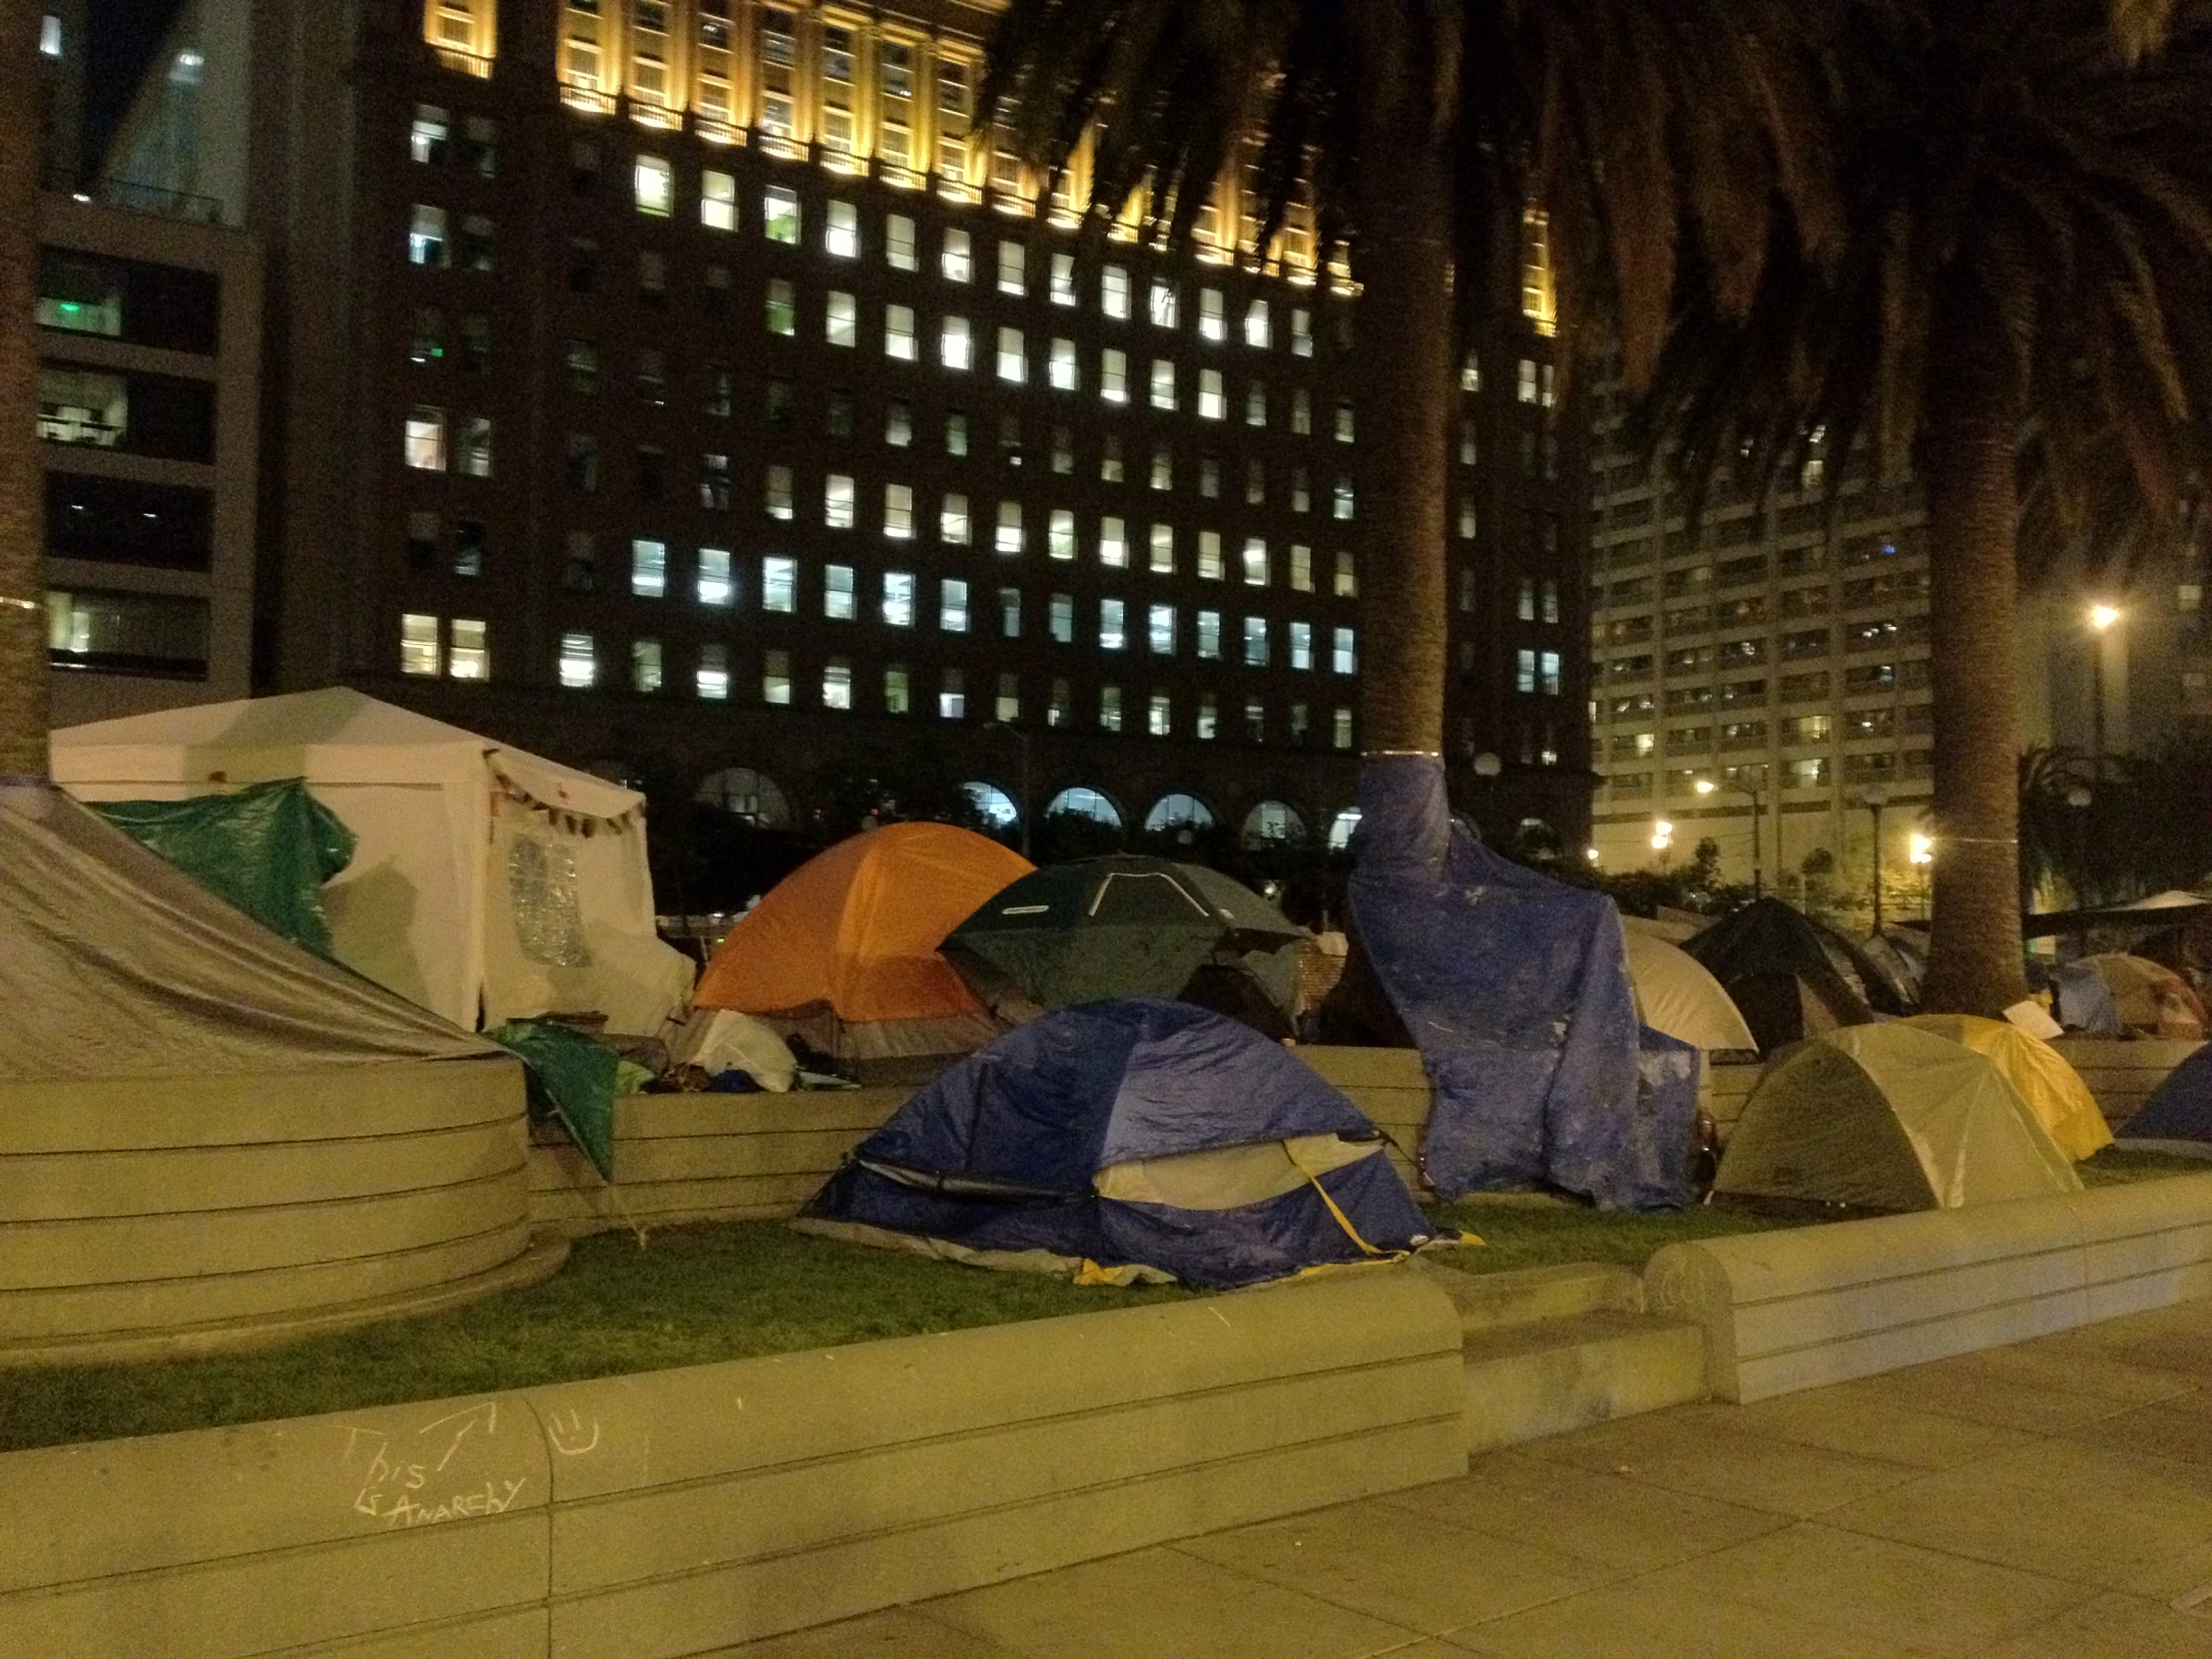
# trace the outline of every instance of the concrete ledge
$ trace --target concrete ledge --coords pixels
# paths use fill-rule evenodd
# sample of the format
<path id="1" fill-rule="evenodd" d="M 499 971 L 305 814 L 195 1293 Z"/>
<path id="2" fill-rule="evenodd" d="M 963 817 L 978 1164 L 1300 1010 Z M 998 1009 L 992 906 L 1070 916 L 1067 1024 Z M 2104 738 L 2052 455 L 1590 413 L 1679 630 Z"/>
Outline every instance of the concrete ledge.
<path id="1" fill-rule="evenodd" d="M 291 1074 L 107 1081 L 95 1084 L 0 1083 L 0 1363 L 191 1350 L 167 1339 L 225 1329 L 220 1346 L 311 1328 L 318 1313 L 456 1301 L 472 1286 L 502 1288 L 531 1247 L 522 1071 L 514 1059 L 327 1065 Z"/>
<path id="2" fill-rule="evenodd" d="M 12 1516 L 0 1562 L 0 1647 L 52 1659 L 160 1652 L 167 1659 L 244 1659 L 245 1654 L 678 1656 L 1195 1533 L 1449 1477 L 1464 1470 L 1459 1318 L 1442 1292 L 1411 1270 L 1372 1269 L 1246 1294 L 463 1399 L 0 1456 Z"/>
<path id="3" fill-rule="evenodd" d="M 610 1192 L 586 1160 L 555 1129 L 531 1147 L 529 1158 L 530 1207 L 533 1224 L 575 1236 L 638 1224 L 663 1225 L 692 1221 L 777 1219 L 794 1215 L 833 1172 L 846 1154 L 891 1115 L 912 1092 L 901 1086 L 851 1090 L 746 1094 L 638 1095 L 617 1101 L 615 1116 L 617 1191 Z"/>
<path id="4" fill-rule="evenodd" d="M 1432 1088 L 1417 1049 L 1299 1044 L 1292 1052 L 1356 1103 L 1391 1141 L 1387 1154 L 1415 1196 L 1431 1194 L 1415 1165 L 1433 1101 Z"/>
<path id="5" fill-rule="evenodd" d="M 1697 1324 L 1704 1329 L 1709 1380 L 1718 1397 L 1750 1401 L 1993 1346 L 2212 1294 L 2212 1174 L 2165 1179 L 2068 1195 L 1669 1246 L 1655 1254 L 1645 1274 L 1646 1303 L 1652 1313 Z"/>

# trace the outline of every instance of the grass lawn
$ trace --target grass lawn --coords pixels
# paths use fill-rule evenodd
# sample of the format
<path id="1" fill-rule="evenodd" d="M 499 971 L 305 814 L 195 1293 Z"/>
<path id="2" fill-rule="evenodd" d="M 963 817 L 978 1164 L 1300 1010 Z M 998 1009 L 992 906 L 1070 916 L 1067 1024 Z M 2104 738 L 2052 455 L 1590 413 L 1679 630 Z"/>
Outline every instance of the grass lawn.
<path id="1" fill-rule="evenodd" d="M 0 1450 L 212 1426 L 594 1378 L 1177 1300 L 1195 1294 L 1175 1287 L 1081 1288 L 1048 1277 L 986 1271 L 803 1235 L 777 1223 L 730 1223 L 659 1229 L 642 1252 L 627 1233 L 580 1239 L 563 1271 L 544 1284 L 450 1312 L 233 1357 L 68 1369 L 0 1371 Z M 1485 1243 L 1441 1256 L 1447 1265 L 1479 1274 L 1593 1261 L 1639 1268 L 1663 1244 L 1807 1224 L 1711 1208 L 1644 1214 L 1601 1213 L 1567 1205 L 1476 1204 L 1437 1206 L 1436 1219 L 1478 1235 Z M 2206 1164 L 2109 1149 L 2081 1167 L 2085 1181 L 2097 1185 L 2202 1171 Z"/>
<path id="2" fill-rule="evenodd" d="M 2085 1185 L 2091 1187 L 2126 1184 L 2179 1175 L 2212 1173 L 2212 1162 L 2126 1148 L 2112 1144 L 2076 1166 Z"/>

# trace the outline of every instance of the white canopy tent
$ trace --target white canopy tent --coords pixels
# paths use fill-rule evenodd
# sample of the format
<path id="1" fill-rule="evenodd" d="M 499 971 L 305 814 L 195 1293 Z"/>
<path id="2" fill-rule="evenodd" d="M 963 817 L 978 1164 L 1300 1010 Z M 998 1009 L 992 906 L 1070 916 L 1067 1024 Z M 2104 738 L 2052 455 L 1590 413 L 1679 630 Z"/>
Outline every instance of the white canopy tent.
<path id="1" fill-rule="evenodd" d="M 278 779 L 299 778 L 358 837 L 352 863 L 324 889 L 337 957 L 370 979 L 470 1029 L 547 1012 L 602 1012 L 612 1031 L 651 1034 L 680 1009 L 690 990 L 691 964 L 656 937 L 641 795 L 343 687 L 307 693 L 199 706 L 64 729 L 51 738 L 54 780 L 82 801 L 176 800 Z"/>

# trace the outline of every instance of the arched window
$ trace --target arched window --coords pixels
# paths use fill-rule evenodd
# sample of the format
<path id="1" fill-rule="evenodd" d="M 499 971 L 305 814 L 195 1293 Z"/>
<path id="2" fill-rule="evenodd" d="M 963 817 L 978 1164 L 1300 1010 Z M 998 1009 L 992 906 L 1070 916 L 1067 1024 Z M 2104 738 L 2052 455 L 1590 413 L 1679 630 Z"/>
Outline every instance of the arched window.
<path id="1" fill-rule="evenodd" d="M 1288 804 L 1273 799 L 1257 804 L 1246 817 L 1241 832 L 1241 840 L 1249 849 L 1273 845 L 1296 845 L 1305 841 L 1307 830 L 1301 816 Z"/>
<path id="2" fill-rule="evenodd" d="M 1214 815 L 1200 800 L 1188 794 L 1174 793 L 1163 797 L 1149 810 L 1142 827 L 1148 832 L 1211 829 L 1215 823 Z"/>
<path id="3" fill-rule="evenodd" d="M 792 826 L 792 814 L 788 796 L 773 780 L 749 767 L 734 767 L 718 771 L 703 781 L 694 797 L 699 803 L 719 808 L 744 823 L 761 830 L 789 830 Z"/>
<path id="4" fill-rule="evenodd" d="M 1075 787 L 1059 792 L 1047 806 L 1046 816 L 1065 813 L 1085 818 L 1112 829 L 1120 829 L 1122 822 L 1121 814 L 1110 799 L 1100 792 L 1086 787 Z"/>
<path id="5" fill-rule="evenodd" d="M 968 782 L 962 786 L 963 791 L 986 824 L 994 830 L 1005 830 L 1015 825 L 1019 818 L 1019 812 L 1013 800 L 1003 791 L 994 786 L 980 782 Z"/>
<path id="6" fill-rule="evenodd" d="M 1334 851 L 1346 850 L 1349 846 L 1352 835 L 1362 817 L 1361 810 L 1355 806 L 1343 810 L 1336 815 L 1331 822 L 1328 833 L 1328 847 Z"/>

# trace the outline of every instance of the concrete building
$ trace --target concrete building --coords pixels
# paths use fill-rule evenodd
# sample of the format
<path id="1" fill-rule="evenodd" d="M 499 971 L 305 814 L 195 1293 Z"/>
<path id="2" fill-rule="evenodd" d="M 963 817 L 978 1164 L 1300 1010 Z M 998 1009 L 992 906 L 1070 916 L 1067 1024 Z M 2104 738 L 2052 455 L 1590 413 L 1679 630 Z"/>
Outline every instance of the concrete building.
<path id="1" fill-rule="evenodd" d="M 1919 901 L 1914 836 L 1925 832 L 1933 763 L 1928 641 L 1926 517 L 1915 494 L 1876 488 L 1860 456 L 1850 459 L 1833 518 L 1825 495 L 1827 455 L 1767 501 L 1728 475 L 1717 479 L 1693 538 L 1683 492 L 1622 447 L 1619 387 L 1600 387 L 1592 451 L 1591 720 L 1602 785 L 1591 841 L 1602 867 L 1621 871 L 1688 859 L 1704 837 L 1719 843 L 1723 875 L 1798 896 L 1809 878 L 1845 895 L 1872 895 L 1875 802 L 1882 803 L 1882 861 L 1890 917 L 1912 913 Z"/>
<path id="2" fill-rule="evenodd" d="M 37 421 L 44 449 L 54 721 L 62 724 L 245 695 L 250 687 L 256 535 L 261 320 L 259 255 L 249 235 L 163 214 L 132 211 L 49 193 L 40 201 L 36 317 L 41 339 Z"/>
<path id="3" fill-rule="evenodd" d="M 1082 170 L 1052 199 L 977 127 L 980 42 L 995 8 L 918 0 L 883 10 L 735 0 L 366 0 L 339 13 L 308 0 L 195 0 L 108 158 L 109 190 L 207 197 L 270 249 L 263 594 L 266 682 L 284 690 L 340 681 L 581 764 L 634 774 L 650 751 L 749 816 L 803 816 L 834 770 L 937 734 L 1008 808 L 1062 806 L 1137 825 L 1211 820 L 1264 839 L 1326 833 L 1354 797 L 1362 639 L 1358 317 L 1344 273 L 1317 270 L 1311 226 L 1296 219 L 1262 252 L 1249 194 L 1228 179 L 1201 217 L 1196 251 L 1161 252 L 1129 226 L 1081 226 Z M 1529 822 L 1579 845 L 1588 813 L 1579 437 L 1555 409 L 1542 220 L 1530 217 L 1524 271 L 1497 274 L 1525 295 L 1468 354 L 1456 448 L 1450 761 L 1469 808 L 1507 836 Z"/>

